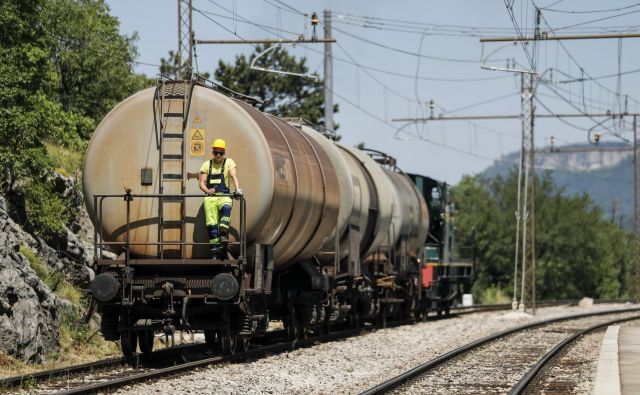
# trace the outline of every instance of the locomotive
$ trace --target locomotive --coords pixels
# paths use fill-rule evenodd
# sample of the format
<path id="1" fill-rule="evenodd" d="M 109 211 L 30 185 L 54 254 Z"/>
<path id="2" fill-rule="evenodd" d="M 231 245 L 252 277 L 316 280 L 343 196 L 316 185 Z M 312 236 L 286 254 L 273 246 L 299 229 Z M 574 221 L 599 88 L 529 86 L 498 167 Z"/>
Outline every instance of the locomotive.
<path id="1" fill-rule="evenodd" d="M 424 176 L 406 174 L 397 167 L 395 159 L 379 151 L 362 150 L 338 144 L 298 120 L 284 120 L 256 109 L 254 100 L 195 75 L 189 80 L 158 79 L 157 87 L 138 92 L 116 106 L 100 123 L 87 148 L 83 171 L 85 202 L 95 227 L 95 276 L 90 288 L 101 315 L 101 331 L 106 340 L 120 340 L 124 356 L 131 359 L 137 351 L 151 352 L 155 333 L 164 332 L 168 337 L 176 331 L 202 331 L 208 344 L 226 354 L 248 349 L 251 339 L 264 335 L 271 320 L 282 320 L 288 336 L 294 339 L 325 331 L 340 322 L 361 328 L 367 321 L 385 326 L 388 320 L 421 318 L 431 310 L 446 314 L 462 292 L 469 292 L 471 263 L 452 263 L 448 251 L 452 248 L 446 185 Z M 227 141 L 227 154 L 238 162 L 237 173 L 243 185 L 244 195 L 229 194 L 234 201 L 227 256 L 211 258 L 198 180 L 200 165 L 208 158 L 206 149 L 216 137 Z M 120 254 L 116 260 L 100 258 L 105 247 Z"/>

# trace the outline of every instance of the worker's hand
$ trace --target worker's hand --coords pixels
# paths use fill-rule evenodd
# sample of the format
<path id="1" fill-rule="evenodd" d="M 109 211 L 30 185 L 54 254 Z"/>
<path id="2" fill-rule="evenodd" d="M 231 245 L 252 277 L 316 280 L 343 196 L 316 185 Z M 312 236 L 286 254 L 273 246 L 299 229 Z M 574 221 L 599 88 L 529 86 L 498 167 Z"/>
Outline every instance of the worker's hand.
<path id="1" fill-rule="evenodd" d="M 243 196 L 243 192 L 241 188 L 240 190 L 239 188 L 235 190 L 234 195 L 238 197 Z"/>
<path id="2" fill-rule="evenodd" d="M 215 188 L 210 188 L 207 192 L 208 195 L 214 195 L 216 192 Z"/>

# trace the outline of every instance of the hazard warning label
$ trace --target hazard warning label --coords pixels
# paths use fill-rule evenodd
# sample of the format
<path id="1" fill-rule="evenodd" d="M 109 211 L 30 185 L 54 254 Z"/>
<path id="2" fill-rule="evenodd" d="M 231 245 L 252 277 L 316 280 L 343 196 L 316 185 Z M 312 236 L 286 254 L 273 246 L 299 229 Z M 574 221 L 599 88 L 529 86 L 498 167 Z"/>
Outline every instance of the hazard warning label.
<path id="1" fill-rule="evenodd" d="M 204 156 L 205 152 L 205 128 L 190 128 L 190 156 Z"/>

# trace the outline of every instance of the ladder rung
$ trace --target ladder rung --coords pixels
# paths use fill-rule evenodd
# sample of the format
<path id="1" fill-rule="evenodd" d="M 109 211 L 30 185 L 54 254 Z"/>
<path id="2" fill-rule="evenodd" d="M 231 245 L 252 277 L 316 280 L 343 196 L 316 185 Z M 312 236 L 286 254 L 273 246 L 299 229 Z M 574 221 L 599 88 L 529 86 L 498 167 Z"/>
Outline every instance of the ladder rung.
<path id="1" fill-rule="evenodd" d="M 177 117 L 182 118 L 184 115 L 184 113 L 180 113 L 167 112 L 162 115 L 166 118 L 171 117 Z"/>
<path id="2" fill-rule="evenodd" d="M 164 228 L 181 228 L 182 225 L 182 221 L 178 220 L 173 220 L 169 221 L 163 221 L 162 226 Z"/>
<path id="3" fill-rule="evenodd" d="M 182 180 L 183 178 L 182 174 L 163 174 L 163 179 L 166 180 Z"/>
<path id="4" fill-rule="evenodd" d="M 170 100 L 181 99 L 185 99 L 185 95 L 183 94 L 179 94 L 180 93 L 176 94 L 165 94 L 163 98 L 166 99 Z"/>
<path id="5" fill-rule="evenodd" d="M 183 135 L 179 133 L 164 133 L 163 136 L 164 138 L 179 139 L 183 139 Z"/>
<path id="6" fill-rule="evenodd" d="M 163 154 L 163 159 L 166 160 L 179 160 L 183 159 L 183 155 L 181 154 Z"/>
<path id="7" fill-rule="evenodd" d="M 181 240 L 163 240 L 162 242 L 164 245 L 165 247 L 168 243 L 169 244 L 175 243 L 175 245 L 180 244 L 185 242 Z"/>

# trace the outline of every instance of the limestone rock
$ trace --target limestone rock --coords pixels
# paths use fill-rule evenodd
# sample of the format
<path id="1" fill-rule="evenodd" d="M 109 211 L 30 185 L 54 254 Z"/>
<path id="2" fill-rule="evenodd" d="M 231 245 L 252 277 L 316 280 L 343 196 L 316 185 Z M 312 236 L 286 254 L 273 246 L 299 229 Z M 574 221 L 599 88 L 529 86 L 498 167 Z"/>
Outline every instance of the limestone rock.
<path id="1" fill-rule="evenodd" d="M 60 324 L 60 310 L 64 305 L 57 296 L 40 280 L 32 269 L 28 261 L 20 252 L 20 240 L 27 240 L 26 245 L 31 242 L 8 216 L 6 202 L 0 195 L 0 350 L 22 360 L 30 362 L 43 362 L 46 354 L 56 350 Z"/>

